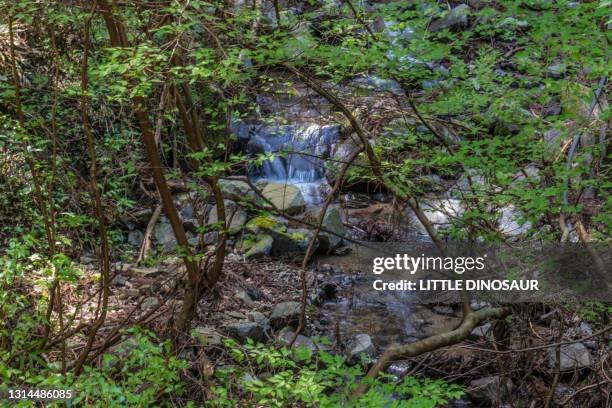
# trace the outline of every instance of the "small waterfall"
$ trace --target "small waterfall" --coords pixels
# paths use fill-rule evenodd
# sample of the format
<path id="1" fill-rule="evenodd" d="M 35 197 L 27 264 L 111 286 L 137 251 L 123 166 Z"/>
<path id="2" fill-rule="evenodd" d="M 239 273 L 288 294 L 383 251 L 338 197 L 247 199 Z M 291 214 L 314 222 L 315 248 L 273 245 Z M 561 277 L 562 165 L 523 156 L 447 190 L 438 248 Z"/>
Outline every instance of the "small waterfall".
<path id="1" fill-rule="evenodd" d="M 263 153 L 273 153 L 275 158 L 264 161 L 261 166 L 252 166 L 250 172 L 252 177 L 294 185 L 300 189 L 307 203 L 315 205 L 322 203 L 321 186 L 326 185 L 324 160 L 330 156 L 333 145 L 339 138 L 340 125 L 320 125 L 316 124 L 267 126 L 263 125 L 250 125 L 239 122 L 232 125 L 232 130 L 242 142 L 246 144 L 246 152 L 253 157 Z"/>

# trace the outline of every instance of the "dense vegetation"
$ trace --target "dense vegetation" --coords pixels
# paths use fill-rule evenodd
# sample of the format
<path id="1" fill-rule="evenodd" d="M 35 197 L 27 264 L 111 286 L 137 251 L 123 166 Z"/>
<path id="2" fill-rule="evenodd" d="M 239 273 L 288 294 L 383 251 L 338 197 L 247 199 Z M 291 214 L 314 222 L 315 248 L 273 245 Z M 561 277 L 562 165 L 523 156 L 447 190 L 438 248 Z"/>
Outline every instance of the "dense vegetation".
<path id="1" fill-rule="evenodd" d="M 442 250 L 448 241 L 492 242 L 609 243 L 612 211 L 608 92 L 611 10 L 609 2 L 533 0 L 469 0 L 466 4 L 422 1 L 162 1 L 90 1 L 0 0 L 0 393 L 10 388 L 74 388 L 76 406 L 361 406 L 434 407 L 464 397 L 469 381 L 418 366 L 399 381 L 369 360 L 344 357 L 336 347 L 290 347 L 311 329 L 306 315 L 317 305 L 305 291 L 315 266 L 309 262 L 324 240 L 401 240 L 406 214 L 416 214 L 424 234 Z M 250 176 L 291 151 L 249 151 L 239 128 L 246 123 L 272 127 L 304 123 L 305 119 L 323 126 L 340 126 L 336 145 L 345 147 L 344 153 L 325 153 L 326 201 L 312 214 L 291 211 L 266 194 Z M 291 298 L 303 304 L 288 344 L 203 340 L 192 329 L 217 322 L 237 286 L 254 283 L 263 264 L 268 274 L 293 273 L 284 290 L 261 279 L 266 301 Z M 553 406 L 568 402 L 595 407 L 610 403 L 609 304 L 591 301 L 581 305 L 554 305 L 560 327 L 546 329 L 548 344 L 562 339 L 563 325 L 589 324 L 600 335 L 596 369 L 572 379 L 575 390 L 562 398 L 555 394 L 560 375 L 548 373 L 521 393 L 516 406 Z M 359 219 L 356 230 L 330 230 L 325 213 L 335 207 L 348 208 L 346 196 L 382 194 L 393 216 L 383 222 L 377 218 L 381 207 Z M 490 308 L 473 312 L 466 301 L 467 333 L 487 319 L 505 322 L 521 336 L 528 332 L 535 309 Z M 249 256 L 258 252 L 264 233 L 299 242 L 300 252 L 288 260 L 268 248 L 263 262 Z M 155 284 L 139 292 L 140 276 L 127 284 L 129 301 L 117 301 L 117 276 L 126 276 L 127 265 L 147 279 L 162 272 Z M 446 220 L 440 228 L 423 200 L 454 188 L 451 202 L 463 210 L 441 208 Z M 530 359 L 509 375 L 525 378 L 536 363 Z M 342 342 L 331 329 L 319 342 Z M 403 359 L 434 351 L 436 347 L 402 354 Z M 152 231 L 167 225 L 167 235 Z M 244 211 L 244 222 L 234 223 Z"/>

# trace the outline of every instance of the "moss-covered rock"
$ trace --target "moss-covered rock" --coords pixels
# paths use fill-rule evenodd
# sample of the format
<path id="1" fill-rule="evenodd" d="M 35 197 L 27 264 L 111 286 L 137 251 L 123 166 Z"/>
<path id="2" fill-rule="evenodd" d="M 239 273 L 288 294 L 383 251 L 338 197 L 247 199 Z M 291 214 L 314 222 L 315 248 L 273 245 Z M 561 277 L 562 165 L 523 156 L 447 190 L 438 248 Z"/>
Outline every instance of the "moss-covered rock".
<path id="1" fill-rule="evenodd" d="M 245 253 L 245 257 L 250 259 L 253 258 L 260 258 L 269 255 L 271 252 L 274 240 L 269 234 L 260 234 L 257 240 L 252 241 L 248 241 L 248 248 Z"/>

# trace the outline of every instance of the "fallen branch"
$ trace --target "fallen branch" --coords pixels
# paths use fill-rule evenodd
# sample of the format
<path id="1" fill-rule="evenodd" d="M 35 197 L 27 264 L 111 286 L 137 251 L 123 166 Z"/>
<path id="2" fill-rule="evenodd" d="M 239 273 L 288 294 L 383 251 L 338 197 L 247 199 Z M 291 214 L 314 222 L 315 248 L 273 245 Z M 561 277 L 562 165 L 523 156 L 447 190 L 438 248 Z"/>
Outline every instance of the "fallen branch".
<path id="1" fill-rule="evenodd" d="M 149 221 L 145 231 L 142 243 L 140 248 L 139 253 L 137 260 L 138 264 L 139 263 L 144 260 L 147 254 L 151 248 L 151 238 L 155 227 L 161 215 L 162 209 L 162 205 L 158 205 L 155 209 Z"/>
<path id="2" fill-rule="evenodd" d="M 451 331 L 435 335 L 419 341 L 410 344 L 394 346 L 385 351 L 374 366 L 367 373 L 366 377 L 370 379 L 376 378 L 379 372 L 383 371 L 394 361 L 407 359 L 444 347 L 458 343 L 467 338 L 473 329 L 485 320 L 492 318 L 501 318 L 510 314 L 510 308 L 506 307 L 488 308 L 476 311 L 471 311 L 464 315 L 462 323 L 455 329 Z M 369 386 L 367 382 L 362 381 L 356 392 L 356 397 L 366 392 Z"/>

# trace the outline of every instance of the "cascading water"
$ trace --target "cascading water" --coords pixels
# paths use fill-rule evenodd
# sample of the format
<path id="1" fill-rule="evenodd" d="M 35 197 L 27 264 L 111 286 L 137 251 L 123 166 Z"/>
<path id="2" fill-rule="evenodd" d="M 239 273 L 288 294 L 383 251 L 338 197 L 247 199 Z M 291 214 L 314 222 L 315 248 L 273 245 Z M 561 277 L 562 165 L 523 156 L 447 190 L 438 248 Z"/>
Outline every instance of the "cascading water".
<path id="1" fill-rule="evenodd" d="M 300 189 L 307 204 L 314 205 L 322 203 L 321 187 L 327 184 L 325 173 L 324 160 L 330 156 L 333 145 L 338 139 L 340 131 L 340 125 L 320 125 L 316 124 L 268 126 L 262 125 L 250 125 L 240 122 L 232 126 L 234 132 L 242 142 L 246 144 L 246 152 L 253 157 L 261 154 L 272 153 L 274 157 L 265 161 L 259 166 L 252 166 L 249 173 L 253 178 L 270 180 L 275 182 L 295 185 Z"/>

